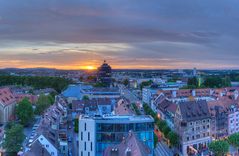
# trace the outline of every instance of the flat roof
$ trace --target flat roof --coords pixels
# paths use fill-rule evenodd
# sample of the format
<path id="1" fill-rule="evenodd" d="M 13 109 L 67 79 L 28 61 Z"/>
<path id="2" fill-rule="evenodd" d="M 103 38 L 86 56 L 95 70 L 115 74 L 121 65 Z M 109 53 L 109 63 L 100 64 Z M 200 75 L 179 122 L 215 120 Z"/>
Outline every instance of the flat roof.
<path id="1" fill-rule="evenodd" d="M 110 124 L 111 120 L 114 124 L 117 120 L 117 123 L 123 123 L 127 121 L 128 122 L 154 122 L 154 120 L 151 116 L 147 115 L 136 115 L 138 116 L 134 115 L 106 115 L 102 116 L 96 116 L 92 117 L 86 116 L 80 116 L 80 119 L 85 119 L 94 120 L 98 122 L 105 122 L 109 121 Z"/>

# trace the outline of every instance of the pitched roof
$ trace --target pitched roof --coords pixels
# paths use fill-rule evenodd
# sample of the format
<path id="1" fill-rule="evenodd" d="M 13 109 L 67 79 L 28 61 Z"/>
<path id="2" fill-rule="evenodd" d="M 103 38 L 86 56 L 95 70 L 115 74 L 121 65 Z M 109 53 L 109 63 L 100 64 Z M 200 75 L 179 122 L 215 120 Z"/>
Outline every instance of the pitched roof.
<path id="1" fill-rule="evenodd" d="M 2 104 L 4 106 L 10 105 L 16 102 L 16 100 L 13 94 L 10 89 L 11 88 L 4 87 L 6 88 L 0 88 L 0 104 Z"/>
<path id="2" fill-rule="evenodd" d="M 129 132 L 129 134 L 127 138 L 122 140 L 122 142 L 120 144 L 106 148 L 103 156 L 127 156 L 127 152 L 130 153 L 131 156 L 148 156 L 151 152 L 149 148 L 141 141 L 140 141 L 137 137 L 133 132 Z"/>
<path id="3" fill-rule="evenodd" d="M 182 119 L 186 121 L 193 121 L 200 120 L 208 118 L 210 118 L 210 113 L 209 111 L 207 102 L 204 100 L 200 100 L 198 101 L 194 101 L 182 102 L 178 104 L 181 111 Z"/>

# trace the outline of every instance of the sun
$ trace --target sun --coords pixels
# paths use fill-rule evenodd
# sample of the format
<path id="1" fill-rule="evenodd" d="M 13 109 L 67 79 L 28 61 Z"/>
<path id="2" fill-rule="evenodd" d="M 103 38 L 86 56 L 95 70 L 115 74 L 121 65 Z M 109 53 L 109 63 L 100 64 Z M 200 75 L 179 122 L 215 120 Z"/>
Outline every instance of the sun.
<path id="1" fill-rule="evenodd" d="M 90 70 L 92 70 L 97 69 L 93 66 L 85 66 L 85 69 Z"/>

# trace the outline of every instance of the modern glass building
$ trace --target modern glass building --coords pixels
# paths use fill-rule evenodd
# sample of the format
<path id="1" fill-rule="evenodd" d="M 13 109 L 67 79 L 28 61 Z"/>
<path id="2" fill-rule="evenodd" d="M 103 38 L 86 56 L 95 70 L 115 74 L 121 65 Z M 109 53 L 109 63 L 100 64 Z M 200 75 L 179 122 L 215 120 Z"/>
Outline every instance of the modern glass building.
<path id="1" fill-rule="evenodd" d="M 154 135 L 153 137 L 154 129 L 154 119 L 150 116 L 115 116 L 93 117 L 86 117 L 81 116 L 79 120 L 79 156 L 102 156 L 106 148 L 110 146 L 118 144 L 122 141 L 125 136 L 125 139 L 131 130 L 137 135 L 138 139 L 142 141 L 144 144 L 148 146 L 151 151 L 151 155 L 153 155 L 154 143 Z"/>

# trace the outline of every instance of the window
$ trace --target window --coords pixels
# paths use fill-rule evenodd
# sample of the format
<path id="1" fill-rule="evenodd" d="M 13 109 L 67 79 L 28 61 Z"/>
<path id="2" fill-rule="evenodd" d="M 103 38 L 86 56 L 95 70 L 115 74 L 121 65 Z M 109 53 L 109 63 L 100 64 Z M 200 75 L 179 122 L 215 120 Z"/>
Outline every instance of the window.
<path id="1" fill-rule="evenodd" d="M 93 149 L 93 145 L 91 141 L 91 152 Z"/>
<path id="2" fill-rule="evenodd" d="M 85 132 L 86 130 L 86 122 L 84 126 Z"/>
<path id="3" fill-rule="evenodd" d="M 88 141 L 90 141 L 90 132 L 88 132 Z"/>
<path id="4" fill-rule="evenodd" d="M 187 137 L 187 141 L 189 141 L 189 137 Z"/>
<path id="5" fill-rule="evenodd" d="M 81 151 L 81 156 L 83 156 L 83 151 Z"/>
<path id="6" fill-rule="evenodd" d="M 86 142 L 84 142 L 84 149 L 86 152 Z"/>
<path id="7" fill-rule="evenodd" d="M 192 136 L 192 140 L 194 140 L 194 136 Z"/>
<path id="8" fill-rule="evenodd" d="M 90 152 L 88 152 L 88 156 L 90 156 Z"/>
<path id="9" fill-rule="evenodd" d="M 81 132 L 81 142 L 83 139 L 83 132 Z"/>
<path id="10" fill-rule="evenodd" d="M 196 138 L 199 139 L 200 138 L 200 134 L 196 135 Z"/>

